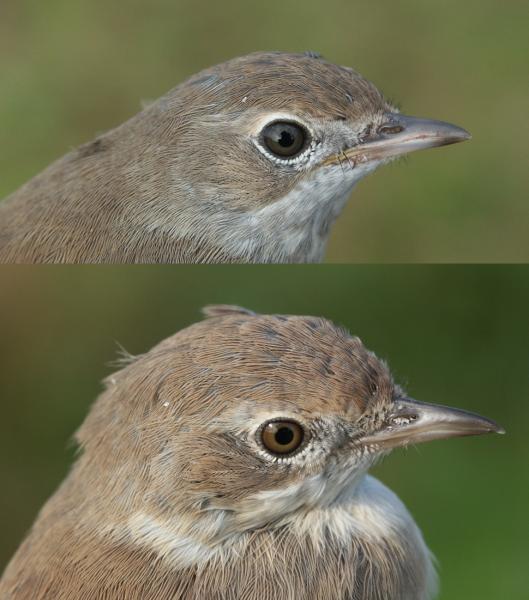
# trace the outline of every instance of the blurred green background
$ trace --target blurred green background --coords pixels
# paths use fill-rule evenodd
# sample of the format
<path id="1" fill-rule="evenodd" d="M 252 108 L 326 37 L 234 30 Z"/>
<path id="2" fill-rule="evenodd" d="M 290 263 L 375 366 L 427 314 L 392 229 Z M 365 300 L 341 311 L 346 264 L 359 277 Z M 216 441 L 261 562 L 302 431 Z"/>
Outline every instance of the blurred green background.
<path id="1" fill-rule="evenodd" d="M 529 79 L 527 75 L 529 4 L 526 0 L 444 0 L 337 0 L 293 2 L 287 0 L 200 2 L 188 0 L 79 0 L 0 0 L 0 198 L 8 194 L 63 153 L 138 112 L 141 101 L 156 98 L 193 73 L 209 65 L 255 50 L 317 50 L 334 62 L 354 66 L 411 114 L 448 120 L 465 127 L 474 135 L 472 142 L 414 155 L 406 162 L 387 167 L 360 184 L 332 234 L 327 260 L 333 262 L 529 262 L 529 171 L 527 161 Z"/>
<path id="2" fill-rule="evenodd" d="M 523 600 L 529 588 L 529 520 L 529 432 L 529 267 L 520 266 L 359 266 L 257 267 L 0 267 L 0 395 L 3 414 L 0 423 L 1 516 L 0 569 L 12 554 L 40 508 L 65 475 L 75 452 L 69 441 L 101 389 L 100 381 L 115 369 L 108 365 L 117 357 L 118 343 L 134 355 L 145 351 L 164 338 L 200 318 L 199 308 L 208 303 L 237 303 L 261 312 L 284 312 L 327 316 L 362 337 L 367 346 L 388 361 L 398 381 L 416 398 L 474 410 L 495 419 L 507 429 L 507 435 L 444 440 L 396 452 L 377 467 L 375 473 L 401 497 L 416 518 L 440 564 L 442 598 L 472 600 L 500 599 Z"/>

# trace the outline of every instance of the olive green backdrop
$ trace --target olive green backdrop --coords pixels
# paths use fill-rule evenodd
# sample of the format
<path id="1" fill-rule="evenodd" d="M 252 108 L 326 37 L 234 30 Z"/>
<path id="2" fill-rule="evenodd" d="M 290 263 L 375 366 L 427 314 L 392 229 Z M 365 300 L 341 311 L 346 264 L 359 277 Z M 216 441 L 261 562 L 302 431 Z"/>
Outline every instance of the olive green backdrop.
<path id="1" fill-rule="evenodd" d="M 526 599 L 529 586 L 528 508 L 529 504 L 529 267 L 338 266 L 280 267 L 6 267 L 0 268 L 0 458 L 2 534 L 0 538 L 0 568 L 8 560 L 46 498 L 53 492 L 68 470 L 74 450 L 69 440 L 101 388 L 100 381 L 112 371 L 119 344 L 132 354 L 142 353 L 161 340 L 200 318 L 200 307 L 209 303 L 237 303 L 259 311 L 322 315 L 344 325 L 380 356 L 387 359 L 396 377 L 418 399 L 466 408 L 494 418 L 507 429 L 507 434 L 438 441 L 394 452 L 374 472 L 402 498 L 420 524 L 429 545 L 439 560 L 443 599 Z"/>
<path id="2" fill-rule="evenodd" d="M 359 185 L 333 233 L 326 260 L 342 262 L 506 262 L 529 261 L 529 172 L 527 165 L 529 79 L 527 75 L 529 4 L 526 0 L 398 0 L 346 0 L 262 1 L 230 0 L 202 2 L 195 0 L 0 0 L 0 199 L 68 150 L 137 113 L 141 101 L 156 98 L 193 73 L 209 65 L 255 50 L 321 51 L 329 60 L 353 66 L 373 81 L 407 113 L 453 121 L 467 128 L 474 136 L 472 142 L 413 155 L 407 162 L 386 167 Z"/>

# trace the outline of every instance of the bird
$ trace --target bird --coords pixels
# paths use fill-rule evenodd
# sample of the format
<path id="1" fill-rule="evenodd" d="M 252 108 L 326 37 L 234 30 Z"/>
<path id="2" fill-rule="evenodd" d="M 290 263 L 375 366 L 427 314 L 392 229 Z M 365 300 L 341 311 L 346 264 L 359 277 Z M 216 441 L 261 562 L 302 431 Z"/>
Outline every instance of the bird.
<path id="1" fill-rule="evenodd" d="M 315 53 L 257 52 L 231 60 L 198 73 L 147 106 L 130 120 L 69 152 L 0 203 L 0 263 L 301 263 L 322 261 L 332 224 L 339 216 L 356 182 L 379 166 L 412 151 L 464 141 L 471 136 L 465 129 L 447 123 L 402 115 L 374 85 L 351 68 L 332 64 Z"/>
<path id="2" fill-rule="evenodd" d="M 436 439 L 504 431 L 497 423 L 471 412 L 413 400 L 393 379 L 388 366 L 346 330 L 321 317 L 256 313 L 238 306 L 218 305 L 205 308 L 206 318 L 187 327 L 140 356 L 126 356 L 120 370 L 106 378 L 105 386 L 76 435 L 81 450 L 70 473 L 41 511 L 33 527 L 7 567 L 0 584 L 0 598 L 72 600 L 243 600 L 424 600 L 434 597 L 436 581 L 432 558 L 416 522 L 396 495 L 368 472 L 371 466 L 394 448 Z"/>

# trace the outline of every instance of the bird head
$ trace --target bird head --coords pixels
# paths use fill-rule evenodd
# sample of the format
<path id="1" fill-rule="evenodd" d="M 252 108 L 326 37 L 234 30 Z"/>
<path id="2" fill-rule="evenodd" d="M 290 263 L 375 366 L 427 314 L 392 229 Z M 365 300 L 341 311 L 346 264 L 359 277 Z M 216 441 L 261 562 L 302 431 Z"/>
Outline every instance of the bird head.
<path id="1" fill-rule="evenodd" d="M 411 400 L 393 380 L 386 364 L 365 348 L 361 341 L 323 318 L 258 314 L 236 307 L 220 306 L 207 308 L 208 319 L 181 331 L 136 360 L 109 379 L 107 391 L 99 398 L 77 436 L 85 451 L 82 458 L 89 471 L 88 494 L 104 484 L 106 491 L 97 491 L 98 497 L 112 498 L 112 516 L 120 515 L 148 537 L 159 526 L 186 540 L 198 538 L 208 543 L 240 532 L 285 524 L 294 516 L 354 501 L 356 487 L 373 463 L 392 448 L 444 437 L 503 432 L 493 421 L 466 411 Z"/>
<path id="2" fill-rule="evenodd" d="M 215 229 L 216 239 L 236 255 L 253 254 L 257 260 L 270 260 L 270 248 L 275 260 L 321 260 L 331 224 L 340 213 L 355 183 L 380 165 L 409 152 L 462 141 L 471 137 L 465 130 L 447 123 L 402 115 L 375 86 L 351 68 L 335 65 L 311 54 L 268 52 L 240 57 L 201 72 L 173 90 L 150 109 L 158 130 L 151 134 L 164 150 L 159 153 L 162 161 L 171 156 L 170 174 L 174 183 L 180 177 L 180 196 L 189 196 L 203 228 L 210 222 Z M 260 256 L 259 249 L 264 246 L 268 251 Z"/>

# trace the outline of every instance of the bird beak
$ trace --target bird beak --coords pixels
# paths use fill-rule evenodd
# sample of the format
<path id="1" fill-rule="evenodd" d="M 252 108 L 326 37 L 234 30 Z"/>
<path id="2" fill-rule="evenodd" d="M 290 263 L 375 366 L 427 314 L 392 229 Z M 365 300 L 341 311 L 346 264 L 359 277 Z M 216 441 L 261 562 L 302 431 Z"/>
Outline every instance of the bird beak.
<path id="1" fill-rule="evenodd" d="M 493 421 L 474 413 L 459 409 L 439 405 L 420 402 L 409 398 L 403 398 L 395 401 L 383 427 L 377 431 L 361 438 L 360 442 L 365 445 L 376 445 L 387 449 L 444 438 L 492 433 L 505 433 L 504 429 Z"/>
<path id="2" fill-rule="evenodd" d="M 325 160 L 322 164 L 336 164 L 346 159 L 352 166 L 361 163 L 384 160 L 419 150 L 457 143 L 470 139 L 471 135 L 464 129 L 452 124 L 445 122 L 402 115 L 395 113 L 390 113 L 383 125 L 379 127 L 376 133 L 360 143 L 338 155 L 334 155 Z"/>

